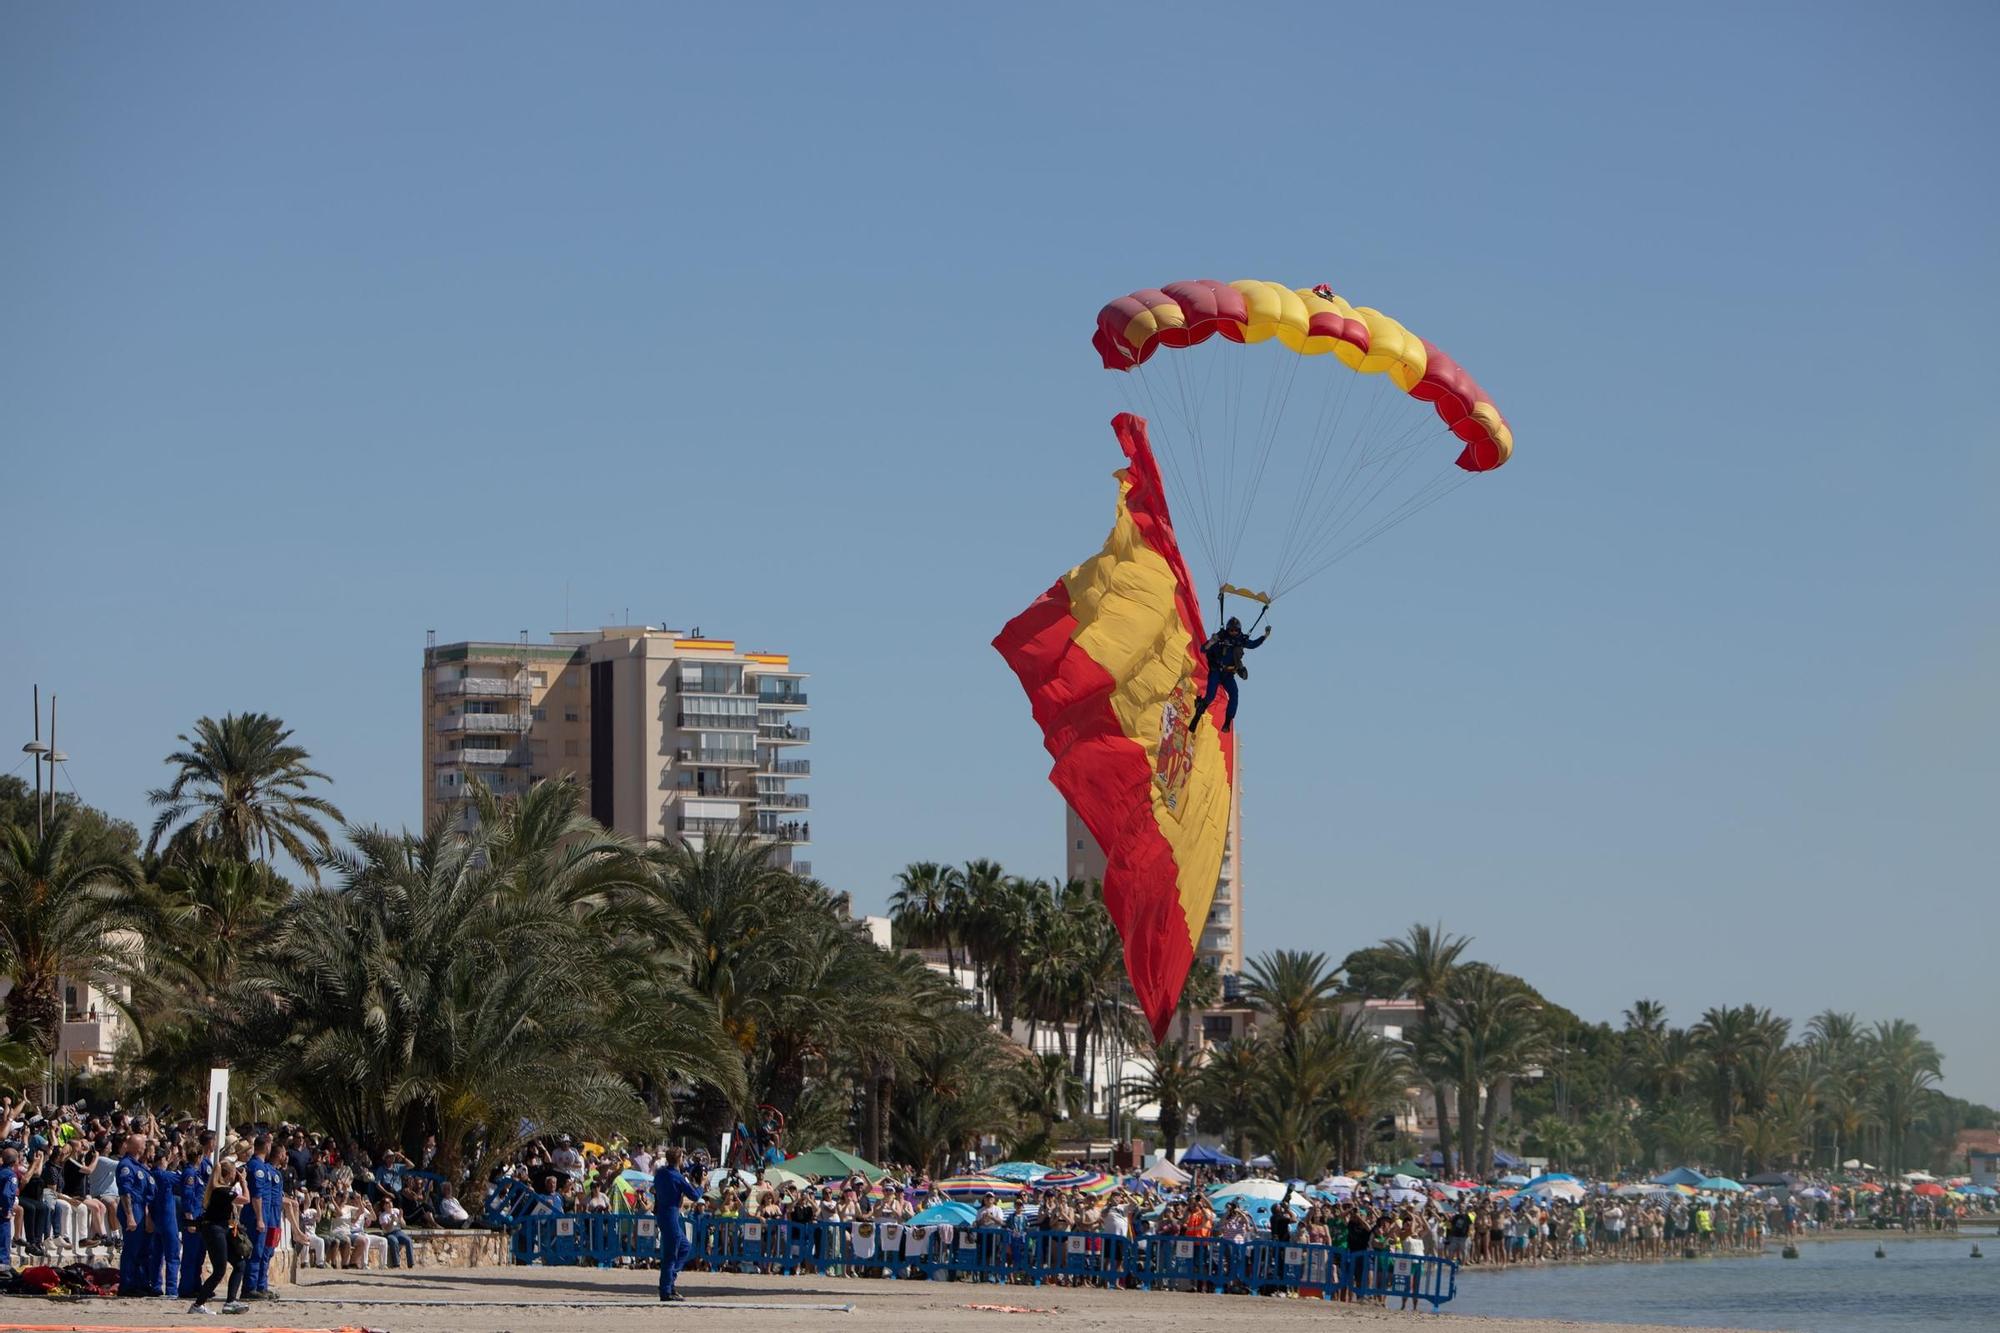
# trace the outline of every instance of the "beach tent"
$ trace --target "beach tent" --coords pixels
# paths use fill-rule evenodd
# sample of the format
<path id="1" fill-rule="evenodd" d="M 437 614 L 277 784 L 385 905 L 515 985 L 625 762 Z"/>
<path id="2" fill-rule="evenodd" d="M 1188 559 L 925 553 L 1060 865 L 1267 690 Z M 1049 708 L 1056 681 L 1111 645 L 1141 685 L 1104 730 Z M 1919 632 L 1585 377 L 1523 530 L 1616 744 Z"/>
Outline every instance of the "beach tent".
<path id="1" fill-rule="evenodd" d="M 907 1226 L 920 1227 L 947 1225 L 956 1227 L 972 1225 L 977 1220 L 978 1210 L 970 1204 L 953 1200 L 934 1204 L 918 1212 L 908 1219 Z"/>
<path id="2" fill-rule="evenodd" d="M 1269 1154 L 1262 1154 L 1248 1160 L 1246 1165 L 1253 1168 L 1262 1168 L 1267 1169 L 1275 1166 L 1275 1161 Z"/>
<path id="3" fill-rule="evenodd" d="M 1684 1165 L 1652 1178 L 1652 1183 L 1671 1186 L 1676 1185 L 1699 1186 L 1705 1178 L 1702 1173 Z"/>
<path id="4" fill-rule="evenodd" d="M 1140 1179 L 1171 1185 L 1184 1185 L 1191 1180 L 1190 1174 L 1182 1170 L 1169 1160 L 1163 1158 L 1140 1173 Z"/>
<path id="5" fill-rule="evenodd" d="M 1218 1166 L 1241 1166 L 1240 1160 L 1228 1154 L 1206 1145 L 1197 1144 L 1184 1152 L 1179 1163 L 1183 1167 L 1199 1165 Z"/>
<path id="6" fill-rule="evenodd" d="M 1789 1190 L 1795 1186 L 1796 1182 L 1794 1177 L 1786 1173 L 1778 1172 L 1766 1172 L 1745 1178 L 1746 1185 L 1778 1187 Z"/>
<path id="7" fill-rule="evenodd" d="M 1730 1178 L 1717 1176 L 1703 1179 L 1698 1182 L 1698 1188 L 1707 1192 L 1716 1192 L 1739 1193 L 1745 1192 L 1744 1186 Z"/>
<path id="8" fill-rule="evenodd" d="M 1434 1179 L 1433 1174 L 1417 1161 L 1413 1160 L 1407 1160 L 1390 1169 L 1394 1175 L 1407 1176 L 1416 1179 L 1425 1180 Z"/>
<path id="9" fill-rule="evenodd" d="M 786 1169 L 799 1175 L 818 1179 L 843 1178 L 858 1171 L 872 1183 L 880 1180 L 886 1173 L 880 1168 L 854 1155 L 828 1145 L 822 1146 L 790 1158 L 783 1164 Z"/>

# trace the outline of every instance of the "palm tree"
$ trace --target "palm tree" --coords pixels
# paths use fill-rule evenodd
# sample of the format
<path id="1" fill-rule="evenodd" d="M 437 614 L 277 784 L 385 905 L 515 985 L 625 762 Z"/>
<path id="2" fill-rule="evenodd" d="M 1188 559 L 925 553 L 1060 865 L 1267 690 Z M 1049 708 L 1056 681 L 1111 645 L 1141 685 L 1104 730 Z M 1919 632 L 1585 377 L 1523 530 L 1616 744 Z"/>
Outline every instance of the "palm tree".
<path id="1" fill-rule="evenodd" d="M 1740 1104 L 1744 1074 L 1754 1055 L 1782 1044 L 1783 1034 L 1771 1012 L 1750 1005 L 1711 1007 L 1692 1030 L 1696 1043 L 1709 1060 L 1713 1118 L 1718 1131 L 1725 1130 Z"/>
<path id="2" fill-rule="evenodd" d="M 1894 1174 L 1905 1170 L 1909 1131 L 1921 1118 L 1921 1112 L 1941 1077 L 1941 1058 L 1934 1044 L 1922 1038 L 1917 1027 L 1904 1019 L 1876 1023 L 1867 1037 L 1874 1073 L 1872 1091 L 1875 1112 L 1883 1131 L 1884 1167 Z"/>
<path id="3" fill-rule="evenodd" d="M 9 1037 L 45 1059 L 57 1048 L 63 1009 L 59 979 L 69 976 L 108 986 L 136 971 L 139 955 L 137 937 L 129 930 L 140 920 L 131 896 L 137 879 L 127 861 L 77 852 L 73 814 L 60 807 L 39 834 L 23 826 L 0 825 L 0 964 L 12 984 L 3 1002 Z"/>
<path id="4" fill-rule="evenodd" d="M 1615 1178 L 1639 1150 L 1639 1143 L 1633 1131 L 1629 1112 L 1620 1107 L 1605 1107 L 1588 1116 L 1581 1127 L 1581 1137 L 1601 1178 Z"/>
<path id="5" fill-rule="evenodd" d="M 1489 1122 L 1498 1104 L 1492 1094 L 1502 1080 L 1523 1071 L 1544 1046 L 1535 1018 L 1539 1006 L 1528 988 L 1520 980 L 1479 963 L 1456 968 L 1438 1005 L 1442 1024 L 1437 1037 L 1425 1038 L 1438 1071 L 1449 1070 L 1459 1096 L 1460 1164 L 1467 1171 L 1480 1170 L 1478 1130 L 1481 1093 L 1487 1093 Z"/>
<path id="6" fill-rule="evenodd" d="M 1201 1062 L 1199 1055 L 1178 1041 L 1169 1040 L 1156 1045 L 1146 1060 L 1147 1069 L 1143 1075 L 1125 1080 L 1120 1089 L 1121 1095 L 1137 1105 L 1153 1104 L 1158 1108 L 1159 1138 L 1169 1153 L 1178 1148 L 1184 1134 L 1187 1112 L 1195 1105 L 1194 1095 Z"/>
<path id="7" fill-rule="evenodd" d="M 317 884 L 318 860 L 331 849 L 327 823 L 339 823 L 341 814 L 331 802 L 309 790 L 312 783 L 331 780 L 308 764 L 309 752 L 291 741 L 292 732 L 276 717 L 259 713 L 227 714 L 219 721 L 205 717 L 196 722 L 193 737 L 179 736 L 185 748 L 169 755 L 166 762 L 178 769 L 171 784 L 148 794 L 149 802 L 160 809 L 146 847 L 149 857 L 166 841 L 169 856 L 189 856 L 197 849 L 207 849 L 223 860 L 267 860 L 281 851 Z"/>
<path id="8" fill-rule="evenodd" d="M 1715 1131 L 1711 1116 L 1691 1100 L 1677 1100 L 1655 1110 L 1648 1125 L 1652 1139 L 1671 1161 L 1680 1164 L 1708 1161 L 1715 1141 Z"/>
<path id="9" fill-rule="evenodd" d="M 953 870 L 935 862 L 917 862 L 909 865 L 897 875 L 897 886 L 890 898 L 891 919 L 900 941 L 908 947 L 948 947 L 950 935 L 946 912 Z"/>
<path id="10" fill-rule="evenodd" d="M 1304 1032 L 1331 1003 L 1338 988 L 1338 971 L 1331 968 L 1325 953 L 1279 949 L 1251 960 L 1245 973 L 1244 994 L 1256 1008 L 1272 1017 L 1277 1022 L 1280 1042 L 1287 1047 L 1296 1046 Z"/>
<path id="11" fill-rule="evenodd" d="M 1194 1049 L 1193 1027 L 1195 1015 L 1215 1006 L 1221 997 L 1221 981 L 1219 972 L 1214 962 L 1206 958 L 1197 958 L 1190 968 L 1177 1001 L 1176 1010 L 1179 1018 L 1181 1045 Z"/>
<path id="12" fill-rule="evenodd" d="M 1388 951 L 1383 963 L 1386 979 L 1394 983 L 1399 993 L 1419 1002 L 1424 1010 L 1419 1057 L 1423 1061 L 1422 1036 L 1437 1038 L 1439 1026 L 1438 1005 L 1457 962 L 1471 942 L 1470 938 L 1447 934 L 1440 923 L 1434 926 L 1412 925 L 1403 938 L 1382 940 L 1381 947 Z M 1432 1079 L 1432 1093 L 1436 1109 L 1440 1152 L 1448 1166 L 1451 1150 L 1449 1098 L 1445 1082 Z"/>
<path id="13" fill-rule="evenodd" d="M 1212 1048 L 1195 1081 L 1194 1100 L 1199 1109 L 1197 1123 L 1203 1131 L 1229 1137 L 1234 1155 L 1247 1157 L 1246 1141 L 1256 1119 L 1258 1079 L 1267 1051 L 1261 1039 L 1254 1034 L 1225 1041 Z"/>
<path id="14" fill-rule="evenodd" d="M 1558 1116 L 1546 1115 L 1535 1120 L 1528 1128 L 1528 1136 L 1555 1168 L 1576 1164 L 1583 1155 L 1583 1141 L 1575 1126 Z"/>

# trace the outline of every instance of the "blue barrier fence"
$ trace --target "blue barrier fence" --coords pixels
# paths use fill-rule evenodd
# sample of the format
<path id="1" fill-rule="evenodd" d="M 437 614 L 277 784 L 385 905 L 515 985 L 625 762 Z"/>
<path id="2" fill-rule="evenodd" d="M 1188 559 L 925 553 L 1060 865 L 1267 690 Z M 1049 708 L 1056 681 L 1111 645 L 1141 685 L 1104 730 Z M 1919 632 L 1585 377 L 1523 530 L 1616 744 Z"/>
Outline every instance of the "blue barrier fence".
<path id="1" fill-rule="evenodd" d="M 1057 1280 L 1089 1280 L 1141 1289 L 1268 1292 L 1282 1289 L 1332 1299 L 1341 1296 L 1407 1298 L 1438 1307 L 1455 1297 L 1457 1264 L 1444 1258 L 1261 1240 L 1243 1242 L 1169 1235 L 1128 1238 L 1102 1234 L 971 1228 L 911 1230 L 897 1223 L 819 1224 L 689 1216 L 681 1224 L 690 1241 L 690 1260 L 707 1266 L 790 1275 L 802 1272 L 1038 1285 Z M 510 1225 L 512 1259 L 521 1264 L 612 1266 L 657 1261 L 661 1251 L 659 1225 L 650 1215 L 578 1214 L 517 1218 Z"/>

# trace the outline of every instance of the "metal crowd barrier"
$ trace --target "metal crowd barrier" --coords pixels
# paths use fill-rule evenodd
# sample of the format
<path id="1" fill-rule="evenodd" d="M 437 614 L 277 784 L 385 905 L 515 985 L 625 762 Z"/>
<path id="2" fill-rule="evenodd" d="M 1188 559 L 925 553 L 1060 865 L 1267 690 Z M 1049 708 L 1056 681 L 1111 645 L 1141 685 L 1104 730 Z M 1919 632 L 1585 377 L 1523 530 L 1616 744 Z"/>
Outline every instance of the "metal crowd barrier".
<path id="1" fill-rule="evenodd" d="M 681 1223 L 690 1240 L 690 1264 L 785 1275 L 811 1271 L 835 1275 L 1043 1285 L 1058 1280 L 1086 1280 L 1145 1289 L 1261 1293 L 1284 1290 L 1323 1298 L 1414 1299 L 1438 1308 L 1455 1297 L 1458 1263 L 1439 1257 L 1373 1251 L 1353 1252 L 1329 1246 L 1162 1235 L 1127 1238 L 1104 1234 L 973 1228 L 909 1228 L 900 1222 L 798 1223 L 689 1215 Z M 579 1214 L 512 1219 L 510 1253 L 518 1264 L 607 1267 L 657 1261 L 661 1247 L 658 1224 L 651 1215 Z"/>

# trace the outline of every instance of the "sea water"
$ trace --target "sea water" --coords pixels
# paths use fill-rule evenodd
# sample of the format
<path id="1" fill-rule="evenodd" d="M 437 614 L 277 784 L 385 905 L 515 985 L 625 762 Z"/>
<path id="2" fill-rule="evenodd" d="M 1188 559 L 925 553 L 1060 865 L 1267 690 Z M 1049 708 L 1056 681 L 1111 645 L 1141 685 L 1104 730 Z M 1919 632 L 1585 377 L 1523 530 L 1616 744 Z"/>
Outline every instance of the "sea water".
<path id="1" fill-rule="evenodd" d="M 1801 1243 L 1799 1260 L 1782 1260 L 1776 1243 L 1761 1257 L 1722 1257 L 1642 1263 L 1602 1263 L 1529 1269 L 1461 1269 L 1456 1298 L 1442 1309 L 1453 1314 L 1828 1333 L 1901 1333 L 1905 1330 L 2000 1331 L 2000 1245 L 1990 1233 L 1906 1241 L 1897 1233 L 1885 1242 L 1886 1258 L 1876 1259 L 1874 1235 Z M 1989 1257 L 1969 1258 L 1976 1239 Z"/>

